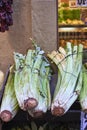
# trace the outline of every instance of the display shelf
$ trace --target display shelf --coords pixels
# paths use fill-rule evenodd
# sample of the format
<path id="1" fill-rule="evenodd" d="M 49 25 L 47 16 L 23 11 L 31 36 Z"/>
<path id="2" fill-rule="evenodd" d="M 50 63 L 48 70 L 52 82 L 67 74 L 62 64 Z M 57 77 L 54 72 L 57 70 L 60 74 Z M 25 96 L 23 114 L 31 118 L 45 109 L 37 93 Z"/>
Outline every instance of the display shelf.
<path id="1" fill-rule="evenodd" d="M 68 25 L 70 24 L 66 25 L 62 24 L 57 26 L 60 28 L 64 28 L 62 27 L 67 28 L 68 27 L 69 28 L 73 27 L 74 28 L 87 28 L 87 25 L 84 24 L 80 25 L 70 25 L 72 24 Z"/>
<path id="2" fill-rule="evenodd" d="M 79 38 L 75 39 L 77 38 L 60 38 L 60 40 L 66 40 L 66 41 L 71 39 L 74 40 L 79 40 Z M 80 38 L 80 40 L 87 40 L 87 38 Z"/>
<path id="3" fill-rule="evenodd" d="M 48 124 L 54 125 L 57 124 L 57 125 L 62 124 L 62 125 L 65 124 L 74 124 L 72 123 L 77 124 L 75 123 L 79 124 L 79 128 L 81 124 L 81 118 L 80 120 L 81 116 L 81 112 L 80 110 L 76 110 L 74 107 L 74 109 L 70 109 L 68 112 L 61 116 L 53 116 L 49 110 L 45 115 L 41 116 L 43 117 L 36 118 L 32 118 L 31 115 L 30 117 L 28 113 L 21 110 L 19 110 L 19 111 L 15 117 L 9 122 L 5 123 L 7 122 L 2 122 L 2 130 L 10 130 L 10 128 L 18 126 L 27 125 L 27 124 L 30 125 L 32 121 L 33 123 L 34 121 L 37 125 L 38 126 L 42 126 L 47 123 Z M 76 103 L 75 104 L 76 106 Z"/>
<path id="4" fill-rule="evenodd" d="M 18 126 L 21 127 L 25 125 L 25 126 L 28 125 L 30 126 L 31 124 L 31 122 L 36 122 L 34 123 L 38 126 L 42 126 L 46 124 L 47 125 L 53 126 L 57 126 L 57 127 L 61 125 L 61 126 L 66 125 L 71 125 L 73 127 L 74 124 L 74 128 L 77 128 L 76 124 L 77 126 L 77 123 L 79 128 L 75 130 L 80 130 L 80 126 L 81 122 L 79 119 L 80 119 L 80 112 L 79 111 L 75 112 L 73 111 L 69 111 L 68 113 L 61 117 L 53 117 L 49 115 L 47 115 L 43 118 L 42 119 L 40 118 L 33 120 L 14 120 L 16 121 L 13 120 L 7 123 L 4 123 L 2 127 L 2 130 L 11 130 L 9 129 L 14 128 Z M 20 114 L 23 115 L 23 113 Z"/>
<path id="5" fill-rule="evenodd" d="M 3 127 L 8 126 L 15 125 L 16 124 L 17 125 L 21 123 L 21 124 L 25 123 L 29 123 L 28 124 L 32 121 L 36 122 L 36 124 L 41 125 L 42 125 L 48 122 L 49 123 L 57 123 L 62 122 L 66 123 L 71 122 L 79 122 L 80 124 L 80 120 L 81 112 L 80 110 L 69 110 L 67 113 L 60 117 L 56 116 L 52 116 L 50 112 L 47 112 L 44 116 L 40 118 L 35 118 L 37 119 L 33 118 L 32 118 L 27 114 L 28 113 L 20 110 L 17 115 L 16 115 L 14 119 L 13 118 L 10 122 L 6 123 L 4 123 L 2 124 L 6 126 Z"/>
<path id="6" fill-rule="evenodd" d="M 9 122 L 8 123 L 2 122 L 3 126 L 2 124 L 2 130 L 8 129 L 7 130 L 13 126 L 15 126 L 20 125 L 26 123 L 24 124 L 28 124 L 32 121 L 33 121 L 38 125 L 42 125 L 48 122 L 49 123 L 53 124 L 56 123 L 61 123 L 59 122 L 65 123 L 74 122 L 78 122 L 80 126 L 81 122 L 81 118 L 80 120 L 81 114 L 81 108 L 78 100 L 76 100 L 72 105 L 70 109 L 65 114 L 61 116 L 53 116 L 51 112 L 52 111 L 49 111 L 41 117 L 35 118 L 31 117 L 28 113 L 28 112 L 21 110 L 19 110 L 15 117 Z M 50 83 L 51 95 L 53 96 L 54 91 L 57 81 L 58 78 L 57 73 L 53 75 Z M 9 70 L 10 64 L 9 66 L 6 73 L 5 78 L 3 85 L 3 89 L 4 88 L 7 81 L 7 79 L 9 74 Z"/>
<path id="7" fill-rule="evenodd" d="M 60 44 L 61 46 L 62 42 L 64 46 L 64 42 L 65 41 L 66 44 L 66 41 L 74 40 L 71 42 L 75 43 L 73 42 L 78 43 L 79 43 L 79 42 L 83 44 L 84 48 L 87 48 L 87 25 L 58 25 L 58 41 Z M 65 40 L 63 41 L 61 40 Z"/>
<path id="8" fill-rule="evenodd" d="M 53 116 L 51 113 L 51 111 L 49 111 L 41 117 L 37 118 L 32 118 L 28 113 L 28 112 L 20 110 L 19 111 L 16 116 L 12 119 L 13 120 L 8 123 L 18 122 L 17 123 L 21 122 L 25 122 L 34 120 L 34 121 L 42 123 L 42 122 L 51 121 L 55 120 L 56 118 L 56 121 L 61 121 L 65 122 L 72 121 L 79 121 L 80 120 L 80 116 L 81 110 L 80 105 L 78 101 L 78 99 L 71 107 L 68 112 L 61 116 L 57 117 L 58 116 Z M 54 74 L 52 77 L 50 84 L 51 94 L 53 96 L 54 91 L 57 81 L 58 77 L 57 79 L 57 74 Z M 10 65 L 9 66 L 6 73 L 5 78 L 3 85 L 3 90 L 5 88 L 5 84 L 6 84 L 9 73 L 9 69 Z M 7 124 L 6 122 L 5 124 Z M 2 92 L 3 94 L 3 91 Z"/>

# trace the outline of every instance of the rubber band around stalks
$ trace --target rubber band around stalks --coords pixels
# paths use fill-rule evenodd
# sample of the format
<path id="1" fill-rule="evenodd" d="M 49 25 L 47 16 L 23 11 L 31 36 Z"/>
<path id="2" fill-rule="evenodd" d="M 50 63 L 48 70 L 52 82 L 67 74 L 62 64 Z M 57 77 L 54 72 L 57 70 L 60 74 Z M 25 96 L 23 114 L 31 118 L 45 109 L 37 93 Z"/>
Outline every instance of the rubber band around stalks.
<path id="1" fill-rule="evenodd" d="M 1 112 L 0 116 L 1 120 L 5 122 L 9 122 L 12 118 L 12 113 L 10 111 L 6 110 L 5 110 Z"/>

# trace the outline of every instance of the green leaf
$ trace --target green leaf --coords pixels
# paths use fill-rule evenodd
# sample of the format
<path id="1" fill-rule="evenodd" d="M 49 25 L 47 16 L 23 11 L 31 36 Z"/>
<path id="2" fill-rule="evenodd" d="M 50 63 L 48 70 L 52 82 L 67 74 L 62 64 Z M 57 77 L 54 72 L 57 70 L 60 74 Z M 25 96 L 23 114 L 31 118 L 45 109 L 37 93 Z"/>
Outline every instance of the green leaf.
<path id="1" fill-rule="evenodd" d="M 31 122 L 31 129 L 33 130 L 37 130 L 37 126 L 36 126 L 35 122 Z"/>
<path id="2" fill-rule="evenodd" d="M 24 130 L 31 130 L 29 126 L 25 125 L 27 126 L 24 126 Z"/>

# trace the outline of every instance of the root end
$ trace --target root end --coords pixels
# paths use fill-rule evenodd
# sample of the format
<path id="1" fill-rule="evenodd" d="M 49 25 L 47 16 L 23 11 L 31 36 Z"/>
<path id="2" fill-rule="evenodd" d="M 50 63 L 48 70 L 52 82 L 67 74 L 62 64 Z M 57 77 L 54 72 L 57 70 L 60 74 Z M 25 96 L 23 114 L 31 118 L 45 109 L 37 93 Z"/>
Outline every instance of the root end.
<path id="1" fill-rule="evenodd" d="M 5 110 L 1 112 L 0 117 L 0 118 L 3 120 L 1 121 L 8 122 L 12 119 L 12 113 L 9 111 Z"/>
<path id="2" fill-rule="evenodd" d="M 24 107 L 27 111 L 29 109 L 30 110 L 35 108 L 38 104 L 37 100 L 33 98 L 30 98 L 24 101 Z"/>
<path id="3" fill-rule="evenodd" d="M 52 111 L 52 115 L 58 116 L 62 116 L 63 115 L 65 110 L 61 107 L 54 107 L 54 109 Z"/>

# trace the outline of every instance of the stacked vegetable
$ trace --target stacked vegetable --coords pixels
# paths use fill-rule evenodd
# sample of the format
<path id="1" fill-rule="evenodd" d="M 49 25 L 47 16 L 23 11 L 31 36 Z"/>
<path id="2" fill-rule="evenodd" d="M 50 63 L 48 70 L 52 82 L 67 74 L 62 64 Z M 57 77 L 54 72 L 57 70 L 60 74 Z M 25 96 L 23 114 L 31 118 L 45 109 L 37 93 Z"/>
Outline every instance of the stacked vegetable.
<path id="1" fill-rule="evenodd" d="M 49 109 L 50 109 L 51 101 L 50 88 L 49 84 L 51 71 L 50 65 L 48 61 L 44 55 L 44 51 L 40 49 L 41 48 L 36 45 L 35 44 L 36 49 L 35 50 L 31 50 L 29 49 L 26 56 L 22 56 L 24 55 L 18 53 L 14 53 L 15 67 L 15 74 L 14 83 L 15 91 L 18 102 L 21 109 L 25 111 L 28 111 L 31 116 L 36 116 L 34 117 L 40 116 L 44 113 Z"/>
<path id="2" fill-rule="evenodd" d="M 36 44 L 34 44 L 35 48 L 34 50 L 29 49 L 27 52 L 27 54 L 25 55 L 18 53 L 14 53 L 14 65 L 11 66 L 9 70 L 9 74 L 6 82 L 4 91 L 0 108 L 0 117 L 3 121 L 7 122 L 11 120 L 17 113 L 19 109 L 20 108 L 25 111 L 26 111 L 33 117 L 37 117 L 41 116 L 49 110 L 51 105 L 51 101 L 50 86 L 51 73 L 52 71 L 49 63 L 44 54 L 44 51 L 39 48 Z"/>
<path id="3" fill-rule="evenodd" d="M 52 114 L 58 116 L 60 116 L 64 114 L 68 111 L 71 106 L 77 99 L 79 97 L 82 108 L 82 110 L 87 110 L 87 108 L 85 104 L 87 98 L 86 95 L 86 86 L 87 82 L 86 78 L 87 74 L 86 69 L 82 64 L 83 45 L 81 44 L 77 45 L 73 45 L 69 42 L 67 42 L 66 47 L 66 48 L 59 47 L 58 51 L 51 51 L 53 52 L 47 54 L 48 58 L 52 60 L 52 64 L 54 62 L 58 69 L 58 77 L 56 87 L 54 91 L 53 98 L 51 102 L 50 83 L 52 72 L 51 64 L 50 63 L 46 57 L 44 51 L 34 43 L 34 45 L 35 49 L 30 49 L 28 50 L 26 55 L 24 55 L 20 53 L 14 53 L 14 65 L 10 67 L 10 70 L 3 96 L 0 109 L 0 117 L 3 121 L 7 122 L 11 120 L 17 113 L 19 108 L 23 110 L 23 111 L 27 111 L 32 117 L 37 117 L 41 116 L 49 110 L 51 109 Z"/>
<path id="4" fill-rule="evenodd" d="M 75 101 L 80 93 L 80 92 L 82 85 L 82 57 L 83 47 L 80 43 L 77 47 L 77 45 L 72 46 L 71 43 L 67 42 L 67 45 L 65 51 L 64 49 L 60 47 L 58 51 L 53 51 L 52 53 L 48 54 L 48 57 L 57 65 L 58 69 L 58 79 L 56 87 L 54 94 L 54 95 L 51 107 L 51 111 L 53 115 L 58 115 L 58 116 L 62 115 L 68 111 L 71 106 Z"/>
<path id="5" fill-rule="evenodd" d="M 17 113 L 19 108 L 15 93 L 14 86 L 14 67 L 12 66 L 11 65 L 10 70 L 7 82 L 5 88 L 2 100 L 0 110 L 0 117 L 3 121 L 7 122 L 11 120 L 12 118 L 13 120 L 13 118 Z"/>
<path id="6" fill-rule="evenodd" d="M 9 26 L 13 25 L 12 15 L 13 11 L 12 10 L 12 6 L 13 0 L 0 0 L 0 32 L 4 32 L 8 30 L 9 30 Z"/>
<path id="7" fill-rule="evenodd" d="M 82 82 L 83 80 L 82 84 L 82 87 L 81 92 L 79 98 L 82 110 L 87 113 L 87 64 L 86 62 L 83 66 L 82 71 L 83 69 L 83 75 Z"/>

